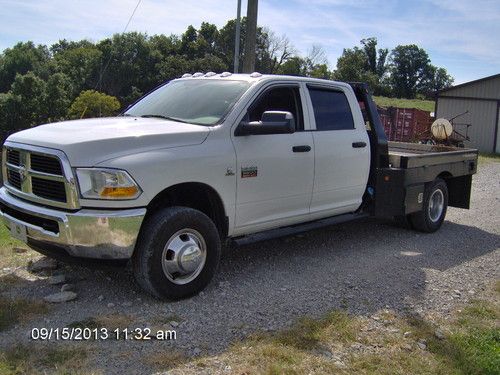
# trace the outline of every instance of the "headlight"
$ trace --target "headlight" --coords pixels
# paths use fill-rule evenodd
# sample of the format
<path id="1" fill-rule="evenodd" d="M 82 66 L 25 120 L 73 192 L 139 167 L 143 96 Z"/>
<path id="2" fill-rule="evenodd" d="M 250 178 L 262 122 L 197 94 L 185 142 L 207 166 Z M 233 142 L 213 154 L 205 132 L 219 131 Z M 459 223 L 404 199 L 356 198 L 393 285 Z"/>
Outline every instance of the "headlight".
<path id="1" fill-rule="evenodd" d="M 76 172 L 82 197 L 88 199 L 98 199 L 117 200 L 134 199 L 138 197 L 142 192 L 140 188 L 126 171 L 110 169 L 84 168 L 77 168 Z"/>

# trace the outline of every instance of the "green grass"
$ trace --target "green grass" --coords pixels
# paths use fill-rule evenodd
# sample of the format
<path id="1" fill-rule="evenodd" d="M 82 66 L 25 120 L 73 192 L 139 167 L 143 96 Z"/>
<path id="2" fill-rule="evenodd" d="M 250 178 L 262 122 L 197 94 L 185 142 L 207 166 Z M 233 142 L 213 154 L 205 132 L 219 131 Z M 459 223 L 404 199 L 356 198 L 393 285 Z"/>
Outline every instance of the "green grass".
<path id="1" fill-rule="evenodd" d="M 388 310 L 377 311 L 376 317 L 353 316 L 341 311 L 334 311 L 319 319 L 301 318 L 290 328 L 276 332 L 256 334 L 241 342 L 234 344 L 229 350 L 214 357 L 202 357 L 195 360 L 194 365 L 216 374 L 221 362 L 230 367 L 233 373 L 282 374 L 322 374 L 326 373 L 345 375 L 357 374 L 374 375 L 412 374 L 427 375 L 496 375 L 500 366 L 499 296 L 500 281 L 492 287 L 495 296 L 488 295 L 488 300 L 472 301 L 455 313 L 452 320 L 437 318 L 429 320 L 420 316 L 404 316 Z M 178 368 L 179 373 L 193 374 L 197 372 L 181 364 Z M 157 361 L 158 367 L 165 361 Z M 436 335 L 438 327 L 442 334 Z M 422 348 L 422 341 L 426 346 Z"/>
<path id="2" fill-rule="evenodd" d="M 434 112 L 435 106 L 435 102 L 431 100 L 409 99 L 387 98 L 389 97 L 374 96 L 374 100 L 378 106 L 387 107 L 411 108 L 415 108 L 426 111 Z"/>
<path id="3" fill-rule="evenodd" d="M 50 310 L 46 303 L 37 301 L 31 301 L 23 299 L 11 299 L 6 297 L 0 296 L 0 332 L 8 329 L 16 324 L 30 319 L 35 316 L 46 313 Z"/>
<path id="4" fill-rule="evenodd" d="M 35 374 L 45 374 L 49 373 L 62 374 L 70 374 L 81 373 L 83 369 L 87 370 L 86 366 L 87 352 L 84 348 L 53 347 L 49 348 L 34 346 L 19 345 L 8 350 L 0 351 L 0 375 Z M 92 373 L 87 371 L 84 373 Z"/>
<path id="5" fill-rule="evenodd" d="M 479 163 L 481 164 L 493 162 L 500 162 L 500 154 L 488 153 L 480 153 L 479 156 Z"/>
<path id="6" fill-rule="evenodd" d="M 8 267 L 17 267 L 27 265 L 28 261 L 41 256 L 40 254 L 32 250 L 28 250 L 23 253 L 17 253 L 12 250 L 16 247 L 21 248 L 28 249 L 27 245 L 11 237 L 8 229 L 4 225 L 0 225 L 0 269 Z"/>

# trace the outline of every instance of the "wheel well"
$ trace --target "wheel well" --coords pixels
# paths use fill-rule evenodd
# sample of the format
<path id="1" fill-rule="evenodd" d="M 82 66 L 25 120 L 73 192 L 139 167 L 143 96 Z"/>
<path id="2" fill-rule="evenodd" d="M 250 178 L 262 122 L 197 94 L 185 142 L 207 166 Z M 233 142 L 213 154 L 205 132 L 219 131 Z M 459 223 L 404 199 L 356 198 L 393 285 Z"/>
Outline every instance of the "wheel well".
<path id="1" fill-rule="evenodd" d="M 159 209 L 171 206 L 181 206 L 188 207 L 199 210 L 211 218 L 217 228 L 222 239 L 227 237 L 228 229 L 228 222 L 222 201 L 219 195 L 213 188 L 208 185 L 201 183 L 190 182 L 174 185 L 160 192 L 150 203 L 147 208 L 147 217 Z"/>

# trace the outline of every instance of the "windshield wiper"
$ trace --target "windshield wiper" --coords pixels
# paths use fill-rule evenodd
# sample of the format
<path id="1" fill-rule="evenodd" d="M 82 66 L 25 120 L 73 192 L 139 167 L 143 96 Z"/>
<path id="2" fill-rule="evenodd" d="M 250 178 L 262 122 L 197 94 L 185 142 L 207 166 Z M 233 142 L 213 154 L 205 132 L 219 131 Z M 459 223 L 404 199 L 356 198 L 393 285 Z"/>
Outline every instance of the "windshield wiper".
<path id="1" fill-rule="evenodd" d="M 142 115 L 139 117 L 146 118 L 157 118 L 169 120 L 184 123 L 189 123 L 189 122 L 173 117 L 166 116 L 162 115 L 152 114 L 148 114 L 146 115 Z"/>

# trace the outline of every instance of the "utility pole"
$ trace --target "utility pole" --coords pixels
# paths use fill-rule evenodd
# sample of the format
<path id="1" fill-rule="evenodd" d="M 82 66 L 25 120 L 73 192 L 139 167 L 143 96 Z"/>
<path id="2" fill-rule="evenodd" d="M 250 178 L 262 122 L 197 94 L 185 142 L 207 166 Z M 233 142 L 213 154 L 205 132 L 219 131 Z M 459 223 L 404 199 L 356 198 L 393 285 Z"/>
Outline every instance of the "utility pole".
<path id="1" fill-rule="evenodd" d="M 255 64 L 256 42 L 257 21 L 258 9 L 258 0 L 248 0 L 247 13 L 245 51 L 243 65 L 243 73 L 251 73 L 255 71 Z"/>
<path id="2" fill-rule="evenodd" d="M 234 73 L 238 73 L 239 67 L 240 36 L 241 28 L 241 24 L 240 20 L 241 16 L 241 0 L 237 0 L 237 8 L 236 29 L 235 41 L 234 62 Z"/>

